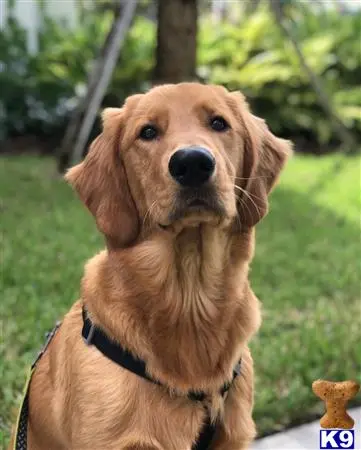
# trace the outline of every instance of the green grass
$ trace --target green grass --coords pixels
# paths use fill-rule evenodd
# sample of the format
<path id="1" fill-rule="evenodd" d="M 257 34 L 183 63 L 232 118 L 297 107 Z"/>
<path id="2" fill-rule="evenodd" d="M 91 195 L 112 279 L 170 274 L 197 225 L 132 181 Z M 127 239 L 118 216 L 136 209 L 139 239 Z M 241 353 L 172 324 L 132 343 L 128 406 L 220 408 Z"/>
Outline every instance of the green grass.
<path id="1" fill-rule="evenodd" d="M 255 416 L 260 432 L 265 434 L 295 423 L 306 421 L 320 414 L 323 406 L 311 392 L 311 382 L 318 378 L 337 380 L 360 379 L 361 351 L 360 256 L 360 157 L 344 159 L 338 156 L 321 158 L 295 156 L 289 164 L 278 187 L 271 198 L 271 213 L 258 228 L 256 256 L 251 275 L 254 290 L 263 302 L 263 324 L 260 332 L 252 344 L 256 371 L 256 397 Z M 44 334 L 66 311 L 77 297 L 84 262 L 104 245 L 91 218 L 65 183 L 55 176 L 53 160 L 22 156 L 0 159 L 1 225 L 2 242 L 1 263 L 2 297 L 0 303 L 0 371 L 1 375 L 0 398 L 0 440 L 6 441 L 19 401 L 28 366 L 44 340 Z"/>

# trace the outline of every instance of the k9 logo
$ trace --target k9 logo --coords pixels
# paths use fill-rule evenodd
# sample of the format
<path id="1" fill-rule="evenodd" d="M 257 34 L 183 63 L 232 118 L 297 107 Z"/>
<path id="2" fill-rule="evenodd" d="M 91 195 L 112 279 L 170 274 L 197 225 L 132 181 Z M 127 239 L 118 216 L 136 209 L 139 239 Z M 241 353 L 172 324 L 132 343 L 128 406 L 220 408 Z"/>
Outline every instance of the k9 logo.
<path id="1" fill-rule="evenodd" d="M 354 449 L 354 430 L 328 430 L 324 429 L 320 431 L 320 449 Z"/>

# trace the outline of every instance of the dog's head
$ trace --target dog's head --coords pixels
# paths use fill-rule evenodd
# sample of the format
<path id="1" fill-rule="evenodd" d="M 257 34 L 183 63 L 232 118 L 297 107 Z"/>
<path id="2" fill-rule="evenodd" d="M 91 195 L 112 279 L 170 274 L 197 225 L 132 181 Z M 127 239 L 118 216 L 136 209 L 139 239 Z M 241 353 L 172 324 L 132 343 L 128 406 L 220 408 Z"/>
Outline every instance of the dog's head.
<path id="1" fill-rule="evenodd" d="M 146 94 L 135 95 L 129 98 L 121 109 L 109 108 L 103 112 L 103 133 L 95 139 L 84 161 L 68 171 L 66 178 L 74 187 L 82 200 L 95 217 L 98 228 L 114 246 L 121 247 L 128 246 L 135 242 L 141 231 L 154 229 L 171 230 L 173 226 L 194 226 L 203 222 L 213 222 L 215 226 L 233 221 L 252 228 L 266 213 L 268 208 L 268 196 L 290 152 L 290 144 L 274 136 L 262 120 L 252 115 L 242 94 L 229 92 L 220 86 L 207 86 L 194 83 L 183 83 L 176 85 L 166 85 L 154 88 Z"/>

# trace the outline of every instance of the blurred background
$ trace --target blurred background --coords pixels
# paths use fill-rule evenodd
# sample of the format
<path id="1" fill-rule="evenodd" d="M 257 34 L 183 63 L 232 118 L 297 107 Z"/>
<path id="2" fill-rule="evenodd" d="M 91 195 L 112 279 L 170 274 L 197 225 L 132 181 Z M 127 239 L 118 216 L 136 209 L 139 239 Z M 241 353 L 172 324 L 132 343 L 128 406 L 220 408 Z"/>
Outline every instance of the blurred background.
<path id="1" fill-rule="evenodd" d="M 318 378 L 334 380 L 360 379 L 361 368 L 360 149 L 361 127 L 361 3 L 356 0 L 0 0 L 0 157 L 1 275 L 2 297 L 0 305 L 0 446 L 4 447 L 18 406 L 27 368 L 43 341 L 44 334 L 77 298 L 84 262 L 104 245 L 91 219 L 61 177 L 65 169 L 83 157 L 90 142 L 99 131 L 99 111 L 106 106 L 120 106 L 128 95 L 145 91 L 155 84 L 191 80 L 221 84 L 232 90 L 241 90 L 247 97 L 255 114 L 265 118 L 273 133 L 294 141 L 296 151 L 271 199 L 271 212 L 259 227 L 256 255 L 251 274 L 254 290 L 263 302 L 263 326 L 252 344 L 257 375 L 255 418 L 261 436 L 313 419 L 321 414 L 323 406 L 311 391 L 311 382 Z M 361 404 L 360 395 L 353 402 Z"/>

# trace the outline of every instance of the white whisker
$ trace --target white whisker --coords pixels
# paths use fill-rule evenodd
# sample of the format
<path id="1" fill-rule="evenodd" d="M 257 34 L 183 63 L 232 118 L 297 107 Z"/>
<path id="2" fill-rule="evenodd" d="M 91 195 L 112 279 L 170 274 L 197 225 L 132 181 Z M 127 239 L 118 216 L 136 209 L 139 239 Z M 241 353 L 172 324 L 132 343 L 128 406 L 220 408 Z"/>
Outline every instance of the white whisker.
<path id="1" fill-rule="evenodd" d="M 234 177 L 235 179 L 242 180 L 246 180 L 263 179 L 267 179 L 272 177 L 269 176 L 259 176 L 255 177 L 244 177 L 246 178 L 238 177 Z"/>
<path id="2" fill-rule="evenodd" d="M 145 226 L 147 218 L 150 218 L 150 216 L 152 209 L 156 206 L 157 202 L 157 200 L 155 200 L 148 209 L 143 219 L 143 226 Z"/>
<path id="3" fill-rule="evenodd" d="M 260 200 L 262 202 L 264 201 L 259 197 L 254 194 L 251 194 L 246 190 L 237 185 L 234 185 L 235 188 L 240 190 L 240 191 L 246 195 L 253 197 L 256 199 Z"/>
<path id="4" fill-rule="evenodd" d="M 242 192 L 242 193 L 248 197 L 254 206 L 260 219 L 262 218 L 262 216 L 258 207 L 254 200 L 253 201 L 252 196 L 261 200 L 261 199 L 253 194 L 252 195 L 244 189 L 236 185 L 233 186 L 238 189 Z M 249 212 L 250 212 L 250 209 L 248 207 L 247 203 L 245 203 Z"/>
<path id="5" fill-rule="evenodd" d="M 240 197 L 236 196 L 236 201 L 240 203 L 242 207 L 246 207 L 247 210 L 251 217 L 252 215 L 250 209 L 246 202 Z M 241 221 L 239 218 L 239 222 L 241 225 Z M 238 218 L 238 215 L 237 216 Z"/>

